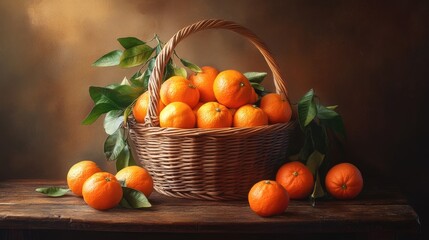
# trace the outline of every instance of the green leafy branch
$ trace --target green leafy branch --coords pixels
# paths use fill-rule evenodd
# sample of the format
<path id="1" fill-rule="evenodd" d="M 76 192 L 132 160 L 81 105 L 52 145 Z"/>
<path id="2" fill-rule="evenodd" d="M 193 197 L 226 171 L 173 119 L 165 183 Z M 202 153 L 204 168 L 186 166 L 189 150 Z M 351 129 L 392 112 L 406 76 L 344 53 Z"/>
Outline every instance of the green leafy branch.
<path id="1" fill-rule="evenodd" d="M 93 108 L 82 122 L 83 124 L 88 125 L 93 123 L 101 116 L 105 113 L 104 124 L 104 129 L 108 136 L 104 144 L 104 152 L 107 159 L 116 161 L 116 169 L 119 170 L 127 166 L 136 165 L 128 140 L 128 134 L 123 127 L 132 111 L 132 107 L 136 99 L 143 93 L 148 90 L 148 82 L 155 65 L 156 58 L 161 51 L 164 44 L 156 34 L 150 41 L 146 42 L 134 37 L 126 37 L 116 39 L 124 49 L 122 50 L 114 50 L 104 55 L 95 61 L 92 65 L 98 67 L 106 67 L 117 66 L 124 68 L 139 67 L 139 69 L 132 75 L 130 79 L 124 78 L 121 83 L 109 85 L 105 87 L 90 86 L 89 90 L 89 94 L 94 103 Z M 175 75 L 187 77 L 187 73 L 186 69 L 176 66 L 172 58 L 170 59 L 165 67 L 163 80 Z M 179 59 L 183 66 L 194 72 L 201 72 L 201 69 L 196 65 L 185 59 L 181 58 L 174 52 L 175 56 Z M 148 44 L 155 41 L 156 45 L 152 47 Z"/>
<path id="2" fill-rule="evenodd" d="M 300 100 L 298 104 L 298 118 L 300 127 L 304 135 L 304 143 L 299 153 L 299 157 L 307 166 L 312 172 L 315 179 L 314 188 L 311 197 L 314 206 L 316 198 L 320 198 L 326 196 L 321 181 L 321 175 L 324 174 L 320 171 L 322 164 L 327 163 L 328 158 L 326 157 L 331 146 L 330 139 L 330 133 L 341 142 L 346 139 L 346 135 L 343 121 L 340 115 L 335 110 L 338 106 L 324 106 L 317 101 L 318 99 L 315 94 L 313 89 L 310 89 Z"/>

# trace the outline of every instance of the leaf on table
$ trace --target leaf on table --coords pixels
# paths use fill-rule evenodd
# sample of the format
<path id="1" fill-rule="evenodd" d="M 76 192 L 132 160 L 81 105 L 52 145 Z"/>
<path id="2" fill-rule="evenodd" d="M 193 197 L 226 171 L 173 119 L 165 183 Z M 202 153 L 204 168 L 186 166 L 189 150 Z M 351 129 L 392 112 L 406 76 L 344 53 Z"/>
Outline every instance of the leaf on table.
<path id="1" fill-rule="evenodd" d="M 71 190 L 59 187 L 52 186 L 50 187 L 46 187 L 36 188 L 35 191 L 46 195 L 52 197 L 58 197 L 63 196 Z"/>
<path id="2" fill-rule="evenodd" d="M 92 64 L 92 66 L 101 67 L 115 66 L 119 64 L 120 62 L 121 57 L 123 53 L 121 50 L 114 50 L 104 55 L 97 60 Z"/>
<path id="3" fill-rule="evenodd" d="M 142 192 L 126 187 L 122 187 L 123 191 L 123 197 L 120 203 L 120 206 L 127 208 L 147 208 L 152 206 L 146 197 Z"/>

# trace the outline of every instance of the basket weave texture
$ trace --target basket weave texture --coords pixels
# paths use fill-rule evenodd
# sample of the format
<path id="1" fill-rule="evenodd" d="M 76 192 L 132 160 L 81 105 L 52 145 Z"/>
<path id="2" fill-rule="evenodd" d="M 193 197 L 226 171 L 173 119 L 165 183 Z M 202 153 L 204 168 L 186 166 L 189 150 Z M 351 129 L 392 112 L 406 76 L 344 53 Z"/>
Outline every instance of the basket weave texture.
<path id="1" fill-rule="evenodd" d="M 222 200 L 244 199 L 255 182 L 265 179 L 272 179 L 281 161 L 285 159 L 293 131 L 296 125 L 294 121 L 287 123 L 248 128 L 189 129 L 163 128 L 159 127 L 159 121 L 156 113 L 159 99 L 159 93 L 164 69 L 176 46 L 181 40 L 192 34 L 202 30 L 215 29 L 223 29 L 230 30 L 239 34 L 247 39 L 258 49 L 265 59 L 272 72 L 276 92 L 280 94 L 287 99 L 287 91 L 277 64 L 261 40 L 249 30 L 233 22 L 213 19 L 196 22 L 178 31 L 166 44 L 158 56 L 152 73 L 150 77 L 148 89 L 150 96 L 147 116 L 144 123 L 136 123 L 133 119 L 129 121 L 130 136 L 133 142 L 138 159 L 153 177 L 155 191 L 168 196 L 191 199 Z"/>

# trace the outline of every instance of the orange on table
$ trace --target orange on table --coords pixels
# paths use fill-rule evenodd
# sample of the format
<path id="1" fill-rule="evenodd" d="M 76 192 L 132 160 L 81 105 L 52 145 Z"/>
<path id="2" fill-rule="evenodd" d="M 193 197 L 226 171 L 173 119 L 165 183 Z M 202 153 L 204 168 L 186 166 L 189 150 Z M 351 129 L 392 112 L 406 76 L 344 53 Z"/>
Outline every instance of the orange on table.
<path id="1" fill-rule="evenodd" d="M 137 166 L 129 166 L 124 168 L 117 172 L 116 176 L 117 180 L 122 181 L 124 181 L 126 187 L 128 187 L 139 191 L 143 193 L 147 197 L 149 197 L 153 190 L 153 180 L 151 176 L 148 171 L 144 168 Z"/>
<path id="2" fill-rule="evenodd" d="M 185 78 L 181 76 L 173 76 L 167 80 L 161 85 L 160 94 L 161 101 L 166 105 L 167 105 L 173 102 L 182 102 L 188 104 L 192 108 L 198 104 L 200 96 L 199 90 L 196 87 L 192 82 Z"/>
<path id="3" fill-rule="evenodd" d="M 82 196 L 82 187 L 85 181 L 91 176 L 95 173 L 103 171 L 97 166 L 98 165 L 94 162 L 89 160 L 83 160 L 73 165 L 69 170 L 67 174 L 67 183 L 70 190 L 75 194 L 79 196 Z"/>
<path id="4" fill-rule="evenodd" d="M 134 105 L 132 110 L 135 120 L 140 123 L 144 123 L 149 103 L 149 91 L 147 91 L 138 97 Z M 161 102 L 163 101 L 158 101 L 157 115 L 159 116 L 160 111 L 166 106 Z"/>
<path id="5" fill-rule="evenodd" d="M 270 125 L 271 124 L 280 123 L 284 123 L 288 122 L 291 118 L 292 114 L 292 110 L 290 105 L 288 101 L 286 99 L 282 99 L 281 95 L 276 93 L 269 93 L 261 98 L 260 107 L 267 115 L 269 120 Z"/>
<path id="6" fill-rule="evenodd" d="M 216 102 L 207 102 L 201 106 L 197 112 L 197 127 L 202 128 L 217 128 L 232 127 L 232 115 L 229 109 L 223 105 Z"/>
<path id="7" fill-rule="evenodd" d="M 326 189 L 334 198 L 341 199 L 352 199 L 356 197 L 361 191 L 363 187 L 363 179 L 361 173 L 357 167 L 352 164 L 348 163 L 340 163 L 331 168 L 328 172 L 325 178 L 325 185 Z"/>
<path id="8" fill-rule="evenodd" d="M 219 72 L 216 68 L 209 66 L 205 66 L 201 67 L 202 72 L 197 73 L 193 73 L 193 74 L 189 76 L 189 80 L 194 84 L 199 91 L 200 93 L 200 101 L 203 102 L 207 102 L 216 101 L 216 100 L 213 89 L 213 84 L 215 79 Z"/>
<path id="9" fill-rule="evenodd" d="M 276 177 L 276 181 L 284 187 L 288 192 L 291 199 L 302 199 L 308 197 L 311 193 L 313 189 L 314 185 L 314 179 L 313 175 L 309 169 L 302 163 L 298 161 L 294 161 L 292 162 L 286 163 L 281 166 L 277 172 Z"/>
<path id="10" fill-rule="evenodd" d="M 161 127 L 184 128 L 191 128 L 195 127 L 196 117 L 193 111 L 190 106 L 182 102 L 174 102 L 167 105 L 160 113 L 159 119 Z"/>
<path id="11" fill-rule="evenodd" d="M 213 86 L 214 93 L 216 98 L 218 102 L 225 106 L 229 108 L 238 108 L 248 103 L 252 93 L 252 87 L 249 81 L 241 72 L 234 70 L 226 70 L 219 73 L 214 81 Z"/>
<path id="12" fill-rule="evenodd" d="M 287 191 L 278 183 L 274 181 L 268 180 L 262 180 L 253 185 L 249 192 L 248 196 L 248 200 L 250 207 L 254 212 L 260 216 L 265 217 L 281 214 L 287 209 L 289 202 L 289 196 Z"/>
<path id="13" fill-rule="evenodd" d="M 106 172 L 97 172 L 87 179 L 83 185 L 82 190 L 83 198 L 86 203 L 93 208 L 99 210 L 104 210 L 112 208 L 118 205 L 122 198 L 123 194 L 122 187 L 120 183 L 113 174 Z"/>
<path id="14" fill-rule="evenodd" d="M 255 105 L 247 104 L 237 109 L 237 110 L 234 115 L 233 120 L 233 126 L 236 127 L 253 127 L 257 126 L 266 125 L 268 124 L 268 118 L 264 111 L 260 108 Z"/>

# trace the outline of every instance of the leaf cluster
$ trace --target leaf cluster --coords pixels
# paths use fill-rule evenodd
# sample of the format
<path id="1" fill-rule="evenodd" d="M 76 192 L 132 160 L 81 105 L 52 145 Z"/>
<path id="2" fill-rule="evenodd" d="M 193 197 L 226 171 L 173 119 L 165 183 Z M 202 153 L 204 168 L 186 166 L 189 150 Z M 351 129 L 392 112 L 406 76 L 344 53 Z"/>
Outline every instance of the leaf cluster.
<path id="1" fill-rule="evenodd" d="M 327 155 L 331 146 L 330 143 L 330 136 L 332 135 L 341 142 L 346 139 L 346 135 L 343 121 L 341 116 L 335 111 L 338 106 L 323 106 L 318 100 L 312 88 L 300 100 L 298 104 L 298 119 L 300 127 L 304 135 L 304 142 L 299 154 L 299 158 L 303 161 L 312 172 L 315 179 L 315 184 L 311 197 L 314 205 L 315 199 L 325 196 L 325 192 L 320 179 L 322 174 L 320 170 L 322 165 L 327 161 Z"/>
<path id="2" fill-rule="evenodd" d="M 104 124 L 104 129 L 108 136 L 104 144 L 104 152 L 107 159 L 116 161 L 116 167 L 118 171 L 127 166 L 136 165 L 131 149 L 128 143 L 128 134 L 123 127 L 132 111 L 132 107 L 138 97 L 143 93 L 148 90 L 148 82 L 155 65 L 156 58 L 163 48 L 163 43 L 156 34 L 154 38 L 147 42 L 141 40 L 135 37 L 130 37 L 118 38 L 117 40 L 123 49 L 110 51 L 95 61 L 92 65 L 98 67 L 106 67 L 117 66 L 123 68 L 127 68 L 138 67 L 138 70 L 131 76 L 129 80 L 125 77 L 120 84 L 112 84 L 105 87 L 89 86 L 89 94 L 94 103 L 93 107 L 82 123 L 86 125 L 92 124 L 101 116 L 105 113 Z M 170 59 L 165 67 L 163 80 L 176 75 L 187 77 L 187 71 L 185 68 L 176 66 L 172 58 Z M 174 56 L 179 59 L 183 66 L 194 72 L 201 72 L 201 69 L 196 65 L 185 59 L 181 58 L 174 51 Z M 151 47 L 148 43 L 155 42 L 155 46 Z"/>

